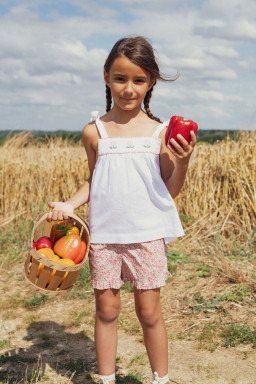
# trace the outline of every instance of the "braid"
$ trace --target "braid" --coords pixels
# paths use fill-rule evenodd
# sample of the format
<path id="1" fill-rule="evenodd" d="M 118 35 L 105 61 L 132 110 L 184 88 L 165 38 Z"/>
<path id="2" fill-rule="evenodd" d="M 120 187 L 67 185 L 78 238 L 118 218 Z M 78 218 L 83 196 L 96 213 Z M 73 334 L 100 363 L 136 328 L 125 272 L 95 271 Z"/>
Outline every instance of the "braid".
<path id="1" fill-rule="evenodd" d="M 146 93 L 146 95 L 144 99 L 144 107 L 147 114 L 151 119 L 156 121 L 160 123 L 161 123 L 161 120 L 153 115 L 149 107 L 149 103 L 152 95 L 153 88 L 154 86 Z"/>
<path id="2" fill-rule="evenodd" d="M 106 112 L 109 112 L 111 108 L 112 100 L 111 91 L 109 87 L 108 86 L 107 84 L 106 87 Z"/>

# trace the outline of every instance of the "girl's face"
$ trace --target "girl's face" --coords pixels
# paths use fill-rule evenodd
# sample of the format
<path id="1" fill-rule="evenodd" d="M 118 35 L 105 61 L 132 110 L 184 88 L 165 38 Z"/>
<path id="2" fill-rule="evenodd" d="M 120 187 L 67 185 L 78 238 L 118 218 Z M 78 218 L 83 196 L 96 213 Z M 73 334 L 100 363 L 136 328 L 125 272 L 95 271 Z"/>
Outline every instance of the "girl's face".
<path id="1" fill-rule="evenodd" d="M 115 105 L 124 110 L 129 111 L 137 108 L 141 109 L 141 104 L 143 101 L 148 90 L 154 85 L 155 81 L 151 79 L 150 73 L 139 66 L 135 64 L 126 57 L 122 56 L 117 58 L 113 63 L 109 71 L 109 72 L 104 71 L 104 77 L 106 84 L 110 87 L 113 100 Z"/>

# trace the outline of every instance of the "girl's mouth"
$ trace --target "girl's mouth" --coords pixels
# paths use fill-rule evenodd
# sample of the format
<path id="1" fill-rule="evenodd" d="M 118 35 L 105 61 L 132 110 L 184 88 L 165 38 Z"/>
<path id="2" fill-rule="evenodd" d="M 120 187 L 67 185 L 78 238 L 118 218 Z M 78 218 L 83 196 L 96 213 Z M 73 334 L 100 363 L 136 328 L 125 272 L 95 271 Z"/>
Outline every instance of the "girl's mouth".
<path id="1" fill-rule="evenodd" d="M 123 101 L 124 100 L 128 102 L 133 101 L 136 99 L 134 98 L 129 98 L 123 97 Z"/>

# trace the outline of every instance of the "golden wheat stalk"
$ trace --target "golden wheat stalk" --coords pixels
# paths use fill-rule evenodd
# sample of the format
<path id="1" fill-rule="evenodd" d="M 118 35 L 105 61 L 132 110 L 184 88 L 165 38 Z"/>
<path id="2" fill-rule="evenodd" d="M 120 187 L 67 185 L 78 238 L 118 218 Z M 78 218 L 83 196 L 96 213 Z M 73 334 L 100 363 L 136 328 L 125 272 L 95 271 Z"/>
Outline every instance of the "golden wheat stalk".
<path id="1" fill-rule="evenodd" d="M 256 132 L 240 132 L 239 138 L 234 141 L 229 138 L 211 145 L 201 143 L 197 145 L 193 154 L 183 189 L 176 200 L 176 204 L 182 217 L 189 236 L 193 231 L 193 237 L 208 237 L 219 231 L 228 236 L 235 233 L 239 236 L 244 231 L 250 234 L 256 226 Z M 61 138 L 51 138 L 45 143 L 39 143 L 27 131 L 8 139 L 0 150 L 0 220 L 4 222 L 24 211 L 28 214 L 39 207 L 48 200 L 66 200 L 80 187 L 89 174 L 87 161 L 85 152 L 81 142 L 75 145 Z M 88 208 L 84 208 L 86 215 Z"/>

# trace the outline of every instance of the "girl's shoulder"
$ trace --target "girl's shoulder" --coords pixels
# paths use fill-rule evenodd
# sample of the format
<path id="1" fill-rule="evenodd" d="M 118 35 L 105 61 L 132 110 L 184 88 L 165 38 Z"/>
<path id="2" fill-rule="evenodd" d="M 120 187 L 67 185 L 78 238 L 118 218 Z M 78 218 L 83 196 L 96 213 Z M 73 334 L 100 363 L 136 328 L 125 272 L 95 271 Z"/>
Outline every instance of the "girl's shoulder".
<path id="1" fill-rule="evenodd" d="M 100 137 L 97 127 L 95 123 L 96 122 L 90 122 L 83 127 L 82 133 L 82 137 L 85 149 L 86 149 L 87 155 L 91 148 L 94 152 L 97 152 L 98 145 L 98 141 Z"/>
<path id="2" fill-rule="evenodd" d="M 99 138 L 99 136 L 96 124 L 94 121 L 85 125 L 82 130 L 82 134 L 83 138 L 88 140 L 92 139 Z"/>

